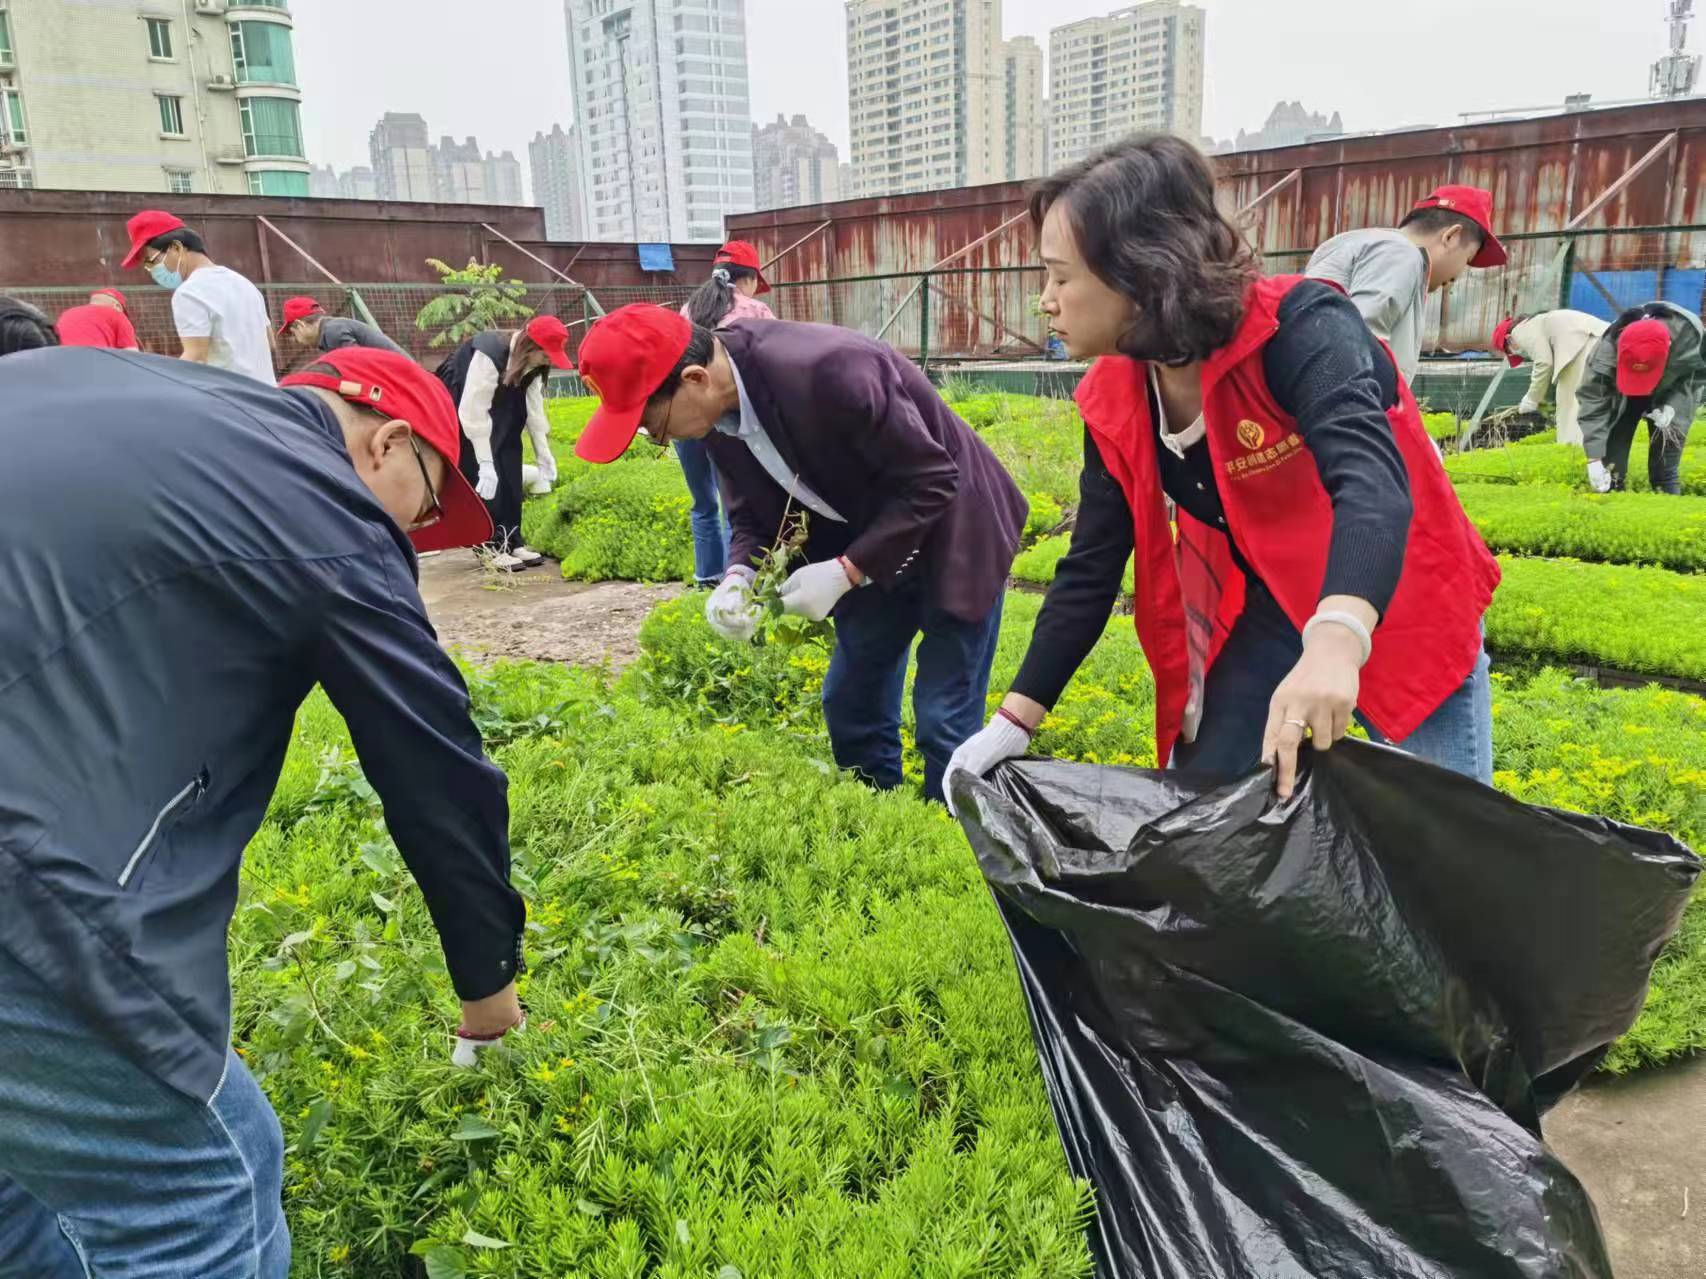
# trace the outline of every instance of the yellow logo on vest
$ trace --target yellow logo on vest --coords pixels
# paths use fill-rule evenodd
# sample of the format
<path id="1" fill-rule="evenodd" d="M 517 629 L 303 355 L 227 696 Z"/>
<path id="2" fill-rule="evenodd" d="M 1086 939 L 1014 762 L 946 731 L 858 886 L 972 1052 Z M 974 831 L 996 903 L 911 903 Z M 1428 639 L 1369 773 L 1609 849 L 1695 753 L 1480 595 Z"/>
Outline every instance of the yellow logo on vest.
<path id="1" fill-rule="evenodd" d="M 1236 429 L 1236 434 L 1239 441 L 1246 449 L 1254 451 L 1261 448 L 1266 440 L 1265 431 L 1261 424 L 1249 419 L 1245 419 L 1240 421 Z"/>
<path id="2" fill-rule="evenodd" d="M 1236 436 L 1250 451 L 1244 456 L 1226 460 L 1223 469 L 1232 480 L 1241 480 L 1267 472 L 1298 455 L 1302 451 L 1303 443 L 1298 433 L 1293 432 L 1278 439 L 1275 444 L 1264 448 L 1266 433 L 1262 425 L 1245 419 L 1236 428 Z"/>

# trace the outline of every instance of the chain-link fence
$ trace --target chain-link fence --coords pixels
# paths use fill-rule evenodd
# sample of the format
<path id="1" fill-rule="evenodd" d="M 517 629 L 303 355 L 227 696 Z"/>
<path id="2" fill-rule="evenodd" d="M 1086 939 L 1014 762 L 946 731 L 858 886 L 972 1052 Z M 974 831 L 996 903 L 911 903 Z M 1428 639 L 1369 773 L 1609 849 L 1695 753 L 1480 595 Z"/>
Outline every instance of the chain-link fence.
<path id="1" fill-rule="evenodd" d="M 1505 267 L 1469 272 L 1448 290 L 1430 296 L 1425 350 L 1437 354 L 1485 351 L 1493 329 L 1502 317 L 1568 306 L 1608 318 L 1632 305 L 1662 297 L 1700 313 L 1706 289 L 1706 227 L 1690 225 L 1509 236 L 1505 241 L 1510 257 Z M 1046 321 L 1037 308 L 1045 273 L 1037 266 L 867 275 L 853 278 L 778 283 L 765 300 L 784 319 L 832 324 L 880 338 L 923 365 L 967 361 L 1023 362 L 1043 358 L 1049 341 Z M 269 284 L 261 288 L 276 326 L 287 297 L 313 296 L 328 313 L 373 322 L 431 368 L 453 345 L 417 323 L 423 308 L 447 291 L 435 284 L 319 284 Z M 558 315 L 570 328 L 573 349 L 596 314 L 636 301 L 681 307 L 695 284 L 584 288 L 564 282 L 528 283 L 518 300 L 534 313 Z M 144 349 L 173 355 L 179 350 L 167 292 L 142 282 L 127 290 L 130 315 Z M 90 288 L 3 289 L 53 315 L 86 301 Z M 1303 272 L 1310 252 L 1301 250 L 1266 254 L 1265 269 L 1274 274 Z M 311 354 L 281 344 L 277 362 L 282 373 Z"/>

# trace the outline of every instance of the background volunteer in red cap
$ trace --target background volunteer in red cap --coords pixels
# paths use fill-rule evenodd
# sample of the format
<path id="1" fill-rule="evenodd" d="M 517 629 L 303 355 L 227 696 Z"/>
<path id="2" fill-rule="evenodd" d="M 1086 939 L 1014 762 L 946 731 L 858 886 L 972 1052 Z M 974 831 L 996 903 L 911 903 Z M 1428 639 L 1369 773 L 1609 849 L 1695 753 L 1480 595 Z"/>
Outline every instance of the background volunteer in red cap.
<path id="1" fill-rule="evenodd" d="M 1648 478 L 1653 492 L 1681 494 L 1680 467 L 1683 449 L 1706 390 L 1706 335 L 1701 319 L 1680 305 L 1656 300 L 1623 312 L 1592 348 L 1579 394 L 1581 426 L 1591 488 L 1600 492 L 1626 489 L 1633 436 L 1642 419 L 1649 423 Z"/>
<path id="2" fill-rule="evenodd" d="M 549 443 L 549 423 L 544 410 L 544 387 L 549 368 L 572 369 L 567 352 L 568 332 L 555 316 L 535 316 L 521 330 L 483 332 L 466 339 L 439 367 L 436 374 L 457 404 L 464 441 L 460 467 L 486 502 L 495 528 L 487 546 L 493 566 L 508 572 L 543 564 L 544 557 L 522 542 L 521 516 L 524 497 L 522 431 L 532 439 L 538 478 L 535 491 L 547 491 L 558 474 Z"/>
<path id="3" fill-rule="evenodd" d="M 1490 191 L 1468 186 L 1442 186 L 1418 202 L 1397 228 L 1372 228 L 1341 233 L 1321 245 L 1311 257 L 1303 274 L 1335 283 L 1346 291 L 1375 335 L 1388 344 L 1406 381 L 1413 381 L 1419 365 L 1426 318 L 1427 295 L 1456 281 L 1469 267 L 1482 268 L 1504 265 L 1508 256 L 1493 232 L 1493 203 Z"/>
<path id="4" fill-rule="evenodd" d="M 375 326 L 354 319 L 327 315 L 317 300 L 307 297 L 294 297 L 286 300 L 283 309 L 283 321 L 277 336 L 289 346 L 305 352 L 325 352 L 347 347 L 359 347 L 382 350 L 406 357 L 407 352 Z"/>
<path id="5" fill-rule="evenodd" d="M 98 289 L 90 295 L 88 303 L 66 309 L 55 323 L 63 345 L 95 347 L 126 350 L 139 350 L 139 341 L 127 314 L 127 304 L 123 293 L 115 288 Z"/>
<path id="6" fill-rule="evenodd" d="M 1519 406 L 1520 413 L 1537 413 L 1557 385 L 1557 415 L 1556 438 L 1558 443 L 1580 445 L 1583 441 L 1579 418 L 1579 394 L 1590 354 L 1607 327 L 1607 322 L 1584 312 L 1562 309 L 1525 317 L 1505 318 L 1495 329 L 1490 342 L 1494 350 L 1506 356 L 1511 367 L 1520 366 L 1525 360 L 1532 364 L 1530 386 Z"/>
<path id="7" fill-rule="evenodd" d="M 982 723 L 1006 581 L 1027 514 L 1026 500 L 985 443 L 953 412 L 915 366 L 887 345 L 838 327 L 795 323 L 739 323 L 714 333 L 660 307 L 634 304 L 595 322 L 580 346 L 579 371 L 603 402 L 576 443 L 577 455 L 598 464 L 620 457 L 642 426 L 654 443 L 704 439 L 716 464 L 732 528 L 730 567 L 707 603 L 707 619 L 725 639 L 747 641 L 756 627 L 752 564 L 773 545 L 791 511 L 809 518 L 804 564 L 780 588 L 785 612 L 817 621 L 834 614 L 837 641 L 822 695 L 835 761 L 883 790 L 902 785 L 901 700 L 909 653 L 918 641 L 914 704 L 926 799 L 940 799 L 948 758 Z"/>
<path id="8" fill-rule="evenodd" d="M 349 348 L 328 354 L 281 389 L 157 356 L 67 348 L 0 358 L 0 402 L 21 422 L 52 422 L 56 429 L 11 431 L 0 488 L 0 599 L 54 601 L 54 607 L 5 609 L 0 634 L 10 677 L 0 689 L 0 758 L 7 760 L 0 885 L 0 1112 L 0 1274 L 287 1278 L 291 1245 L 281 1204 L 284 1146 L 278 1121 L 243 1059 L 232 1051 L 226 929 L 238 903 L 242 852 L 266 815 L 301 703 L 318 684 L 340 713 L 439 938 L 462 1018 L 426 1015 L 442 1050 L 461 1063 L 523 1022 L 514 984 L 521 965 L 526 905 L 511 885 L 505 777 L 486 757 L 460 673 L 438 644 L 414 583 L 416 549 L 470 544 L 488 536 L 489 519 L 453 463 L 460 446 L 454 408 L 432 375 L 392 353 Z M 24 1095 L 31 1121 L 15 1121 Z"/>
<path id="9" fill-rule="evenodd" d="M 775 320 L 772 310 L 755 296 L 771 290 L 763 277 L 756 247 L 745 241 L 730 241 L 715 256 L 711 275 L 681 309 L 681 314 L 699 327 L 714 330 L 742 320 Z M 704 441 L 677 439 L 673 443 L 692 498 L 691 521 L 694 542 L 696 583 L 705 588 L 719 584 L 727 565 L 729 533 L 721 508 L 714 466 Z"/>
<path id="10" fill-rule="evenodd" d="M 181 359 L 236 372 L 270 385 L 275 381 L 272 353 L 273 333 L 264 298 L 248 279 L 212 260 L 201 237 L 173 214 L 158 210 L 143 210 L 126 223 L 131 247 L 123 262 L 124 268 L 140 267 L 161 287 L 172 291 L 173 320 L 182 346 Z"/>

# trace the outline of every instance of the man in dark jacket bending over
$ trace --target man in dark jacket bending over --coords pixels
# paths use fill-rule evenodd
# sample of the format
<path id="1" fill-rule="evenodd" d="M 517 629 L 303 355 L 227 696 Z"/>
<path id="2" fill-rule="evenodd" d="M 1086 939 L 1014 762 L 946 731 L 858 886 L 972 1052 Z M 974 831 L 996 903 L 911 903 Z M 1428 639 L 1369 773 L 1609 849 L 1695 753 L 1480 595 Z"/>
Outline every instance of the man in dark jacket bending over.
<path id="1" fill-rule="evenodd" d="M 490 535 L 485 508 L 459 474 L 457 413 L 437 380 L 403 357 L 356 347 L 328 353 L 281 389 L 206 366 L 140 354 L 69 348 L 28 352 L 0 361 L 0 670 L 0 1160 L 0 1276 L 63 1279 L 122 1274 L 133 1279 L 283 1279 L 289 1270 L 280 1127 L 255 1081 L 231 1048 L 226 943 L 243 849 L 262 822 L 303 698 L 320 682 L 344 717 L 397 845 L 423 891 L 462 1004 L 461 1060 L 521 1022 L 515 990 L 525 906 L 508 881 L 506 778 L 485 758 L 458 671 L 438 647 L 415 585 L 415 550 L 470 545 Z"/>
<path id="2" fill-rule="evenodd" d="M 919 636 L 914 702 L 927 799 L 942 799 L 942 777 L 954 749 L 981 728 L 1006 580 L 1028 512 L 1026 500 L 985 443 L 950 409 L 919 370 L 890 347 L 839 327 L 758 320 L 739 321 L 713 334 L 660 307 L 634 304 L 595 323 L 580 349 L 579 368 L 604 401 L 576 445 L 582 459 L 607 463 L 623 453 L 640 428 L 660 447 L 675 439 L 706 439 L 717 471 L 732 534 L 728 573 L 707 604 L 710 625 L 730 640 L 750 639 L 758 616 L 750 595 L 754 561 L 772 546 L 788 510 L 808 516 L 807 561 L 781 588 L 785 611 L 818 621 L 834 613 L 836 645 L 822 696 L 836 762 L 886 790 L 902 783 L 901 700 L 909 653 Z"/>

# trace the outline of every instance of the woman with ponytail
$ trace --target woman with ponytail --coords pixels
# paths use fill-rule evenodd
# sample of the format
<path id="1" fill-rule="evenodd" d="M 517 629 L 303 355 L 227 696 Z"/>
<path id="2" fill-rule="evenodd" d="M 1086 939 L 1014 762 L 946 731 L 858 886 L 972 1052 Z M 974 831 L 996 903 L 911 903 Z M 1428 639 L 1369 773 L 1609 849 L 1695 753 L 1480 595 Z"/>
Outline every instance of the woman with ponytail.
<path id="1" fill-rule="evenodd" d="M 680 312 L 701 329 L 716 330 L 736 321 L 776 319 L 772 310 L 755 295 L 771 291 L 763 276 L 756 248 L 746 241 L 729 241 L 716 253 L 710 278 L 695 291 Z M 704 441 L 677 439 L 674 444 L 692 496 L 691 521 L 694 539 L 696 583 L 703 587 L 715 587 L 725 574 L 730 535 L 720 509 L 716 475 Z"/>

